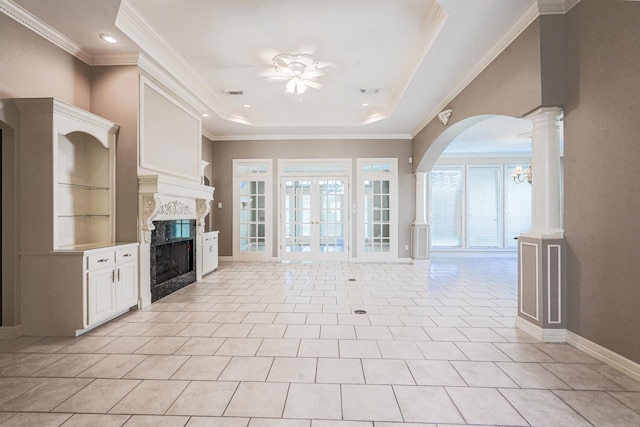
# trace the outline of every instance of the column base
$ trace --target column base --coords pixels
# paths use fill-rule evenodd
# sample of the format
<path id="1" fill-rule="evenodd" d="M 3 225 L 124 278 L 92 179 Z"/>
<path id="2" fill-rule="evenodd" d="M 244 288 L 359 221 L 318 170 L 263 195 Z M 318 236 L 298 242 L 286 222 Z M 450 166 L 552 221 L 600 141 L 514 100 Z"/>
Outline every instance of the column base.
<path id="1" fill-rule="evenodd" d="M 566 316 L 566 271 L 565 264 L 566 242 L 561 238 L 534 237 L 524 234 L 520 234 L 518 242 L 518 320 L 528 322 L 532 327 L 536 327 L 546 332 L 538 334 L 542 337 L 546 335 L 554 335 L 553 330 L 566 330 Z"/>
<path id="2" fill-rule="evenodd" d="M 429 260 L 430 250 L 429 224 L 425 223 L 414 223 L 411 227 L 411 242 L 412 246 L 411 255 L 414 261 L 422 261 Z"/>
<path id="3" fill-rule="evenodd" d="M 543 342 L 550 343 L 562 343 L 567 342 L 567 329 L 556 329 L 542 328 L 520 317 L 516 317 L 515 327 Z"/>

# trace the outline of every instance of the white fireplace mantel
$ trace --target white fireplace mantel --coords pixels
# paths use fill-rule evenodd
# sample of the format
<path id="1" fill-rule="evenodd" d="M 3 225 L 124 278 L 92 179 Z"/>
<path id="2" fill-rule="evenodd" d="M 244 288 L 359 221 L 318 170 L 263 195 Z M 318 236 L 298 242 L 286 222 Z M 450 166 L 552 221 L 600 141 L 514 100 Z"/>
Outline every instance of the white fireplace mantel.
<path id="1" fill-rule="evenodd" d="M 168 175 L 143 175 L 138 177 L 139 189 L 139 194 L 156 194 L 164 196 L 174 196 L 182 198 L 200 199 L 207 200 L 212 200 L 215 188 L 197 183 L 193 181 Z"/>
<path id="2" fill-rule="evenodd" d="M 138 177 L 139 210 L 141 241 L 139 249 L 140 268 L 139 272 L 140 294 L 139 307 L 145 307 L 151 303 L 150 279 L 150 247 L 151 233 L 154 229 L 153 221 L 166 220 L 193 219 L 197 220 L 197 235 L 195 241 L 197 254 L 202 252 L 202 235 L 204 231 L 204 220 L 210 210 L 215 188 L 198 183 L 190 180 L 168 175 L 144 175 Z M 201 262 L 196 262 L 196 276 L 198 281 L 202 276 L 202 269 Z"/>

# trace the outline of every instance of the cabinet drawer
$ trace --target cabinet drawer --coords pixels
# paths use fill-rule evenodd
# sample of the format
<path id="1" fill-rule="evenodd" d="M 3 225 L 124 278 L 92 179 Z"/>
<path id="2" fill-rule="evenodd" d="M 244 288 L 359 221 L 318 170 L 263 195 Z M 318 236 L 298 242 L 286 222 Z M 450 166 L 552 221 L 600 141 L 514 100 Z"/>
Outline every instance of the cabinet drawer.
<path id="1" fill-rule="evenodd" d="M 110 252 L 105 252 L 88 255 L 88 269 L 91 270 L 114 266 L 115 260 L 114 254 L 111 250 Z"/>
<path id="2" fill-rule="evenodd" d="M 131 262 L 137 259 L 137 249 L 138 248 L 134 247 L 128 249 L 123 249 L 116 251 L 116 263 L 120 264 L 121 263 Z"/>

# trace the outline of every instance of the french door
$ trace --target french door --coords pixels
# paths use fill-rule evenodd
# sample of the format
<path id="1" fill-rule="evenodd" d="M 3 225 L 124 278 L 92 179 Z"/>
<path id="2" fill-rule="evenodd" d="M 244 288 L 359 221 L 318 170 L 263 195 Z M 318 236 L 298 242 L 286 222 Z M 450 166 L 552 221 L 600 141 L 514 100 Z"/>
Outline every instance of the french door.
<path id="1" fill-rule="evenodd" d="M 337 177 L 321 176 L 323 177 L 285 177 L 281 179 L 281 199 L 282 260 L 311 260 L 344 261 L 348 260 L 348 177 L 335 176 Z"/>

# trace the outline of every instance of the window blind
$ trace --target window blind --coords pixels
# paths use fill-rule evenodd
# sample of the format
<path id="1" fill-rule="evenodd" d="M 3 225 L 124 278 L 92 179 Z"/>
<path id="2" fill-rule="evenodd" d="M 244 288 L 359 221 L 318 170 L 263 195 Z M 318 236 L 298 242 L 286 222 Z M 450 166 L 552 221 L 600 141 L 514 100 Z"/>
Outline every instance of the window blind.
<path id="1" fill-rule="evenodd" d="M 431 173 L 431 209 L 430 218 L 432 233 L 431 239 L 433 247 L 462 247 L 462 212 L 463 171 L 461 167 L 453 167 L 451 168 L 435 168 Z"/>

